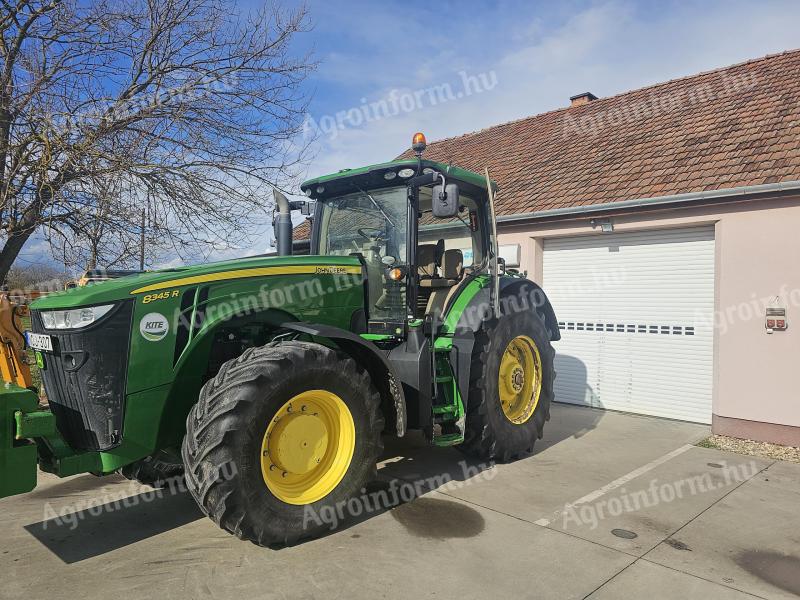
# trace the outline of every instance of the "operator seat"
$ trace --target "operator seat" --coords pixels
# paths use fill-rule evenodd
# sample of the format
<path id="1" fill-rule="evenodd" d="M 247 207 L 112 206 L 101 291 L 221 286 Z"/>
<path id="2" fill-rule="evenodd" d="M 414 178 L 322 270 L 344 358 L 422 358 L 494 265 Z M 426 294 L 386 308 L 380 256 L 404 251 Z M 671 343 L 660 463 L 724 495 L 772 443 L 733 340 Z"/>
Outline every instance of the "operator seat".
<path id="1" fill-rule="evenodd" d="M 417 312 L 419 316 L 423 315 L 433 290 L 437 281 L 441 279 L 439 270 L 444 252 L 444 239 L 440 239 L 434 244 L 423 244 L 418 246 L 417 251 L 417 272 L 419 280 L 419 284 L 417 292 Z"/>
<path id="2" fill-rule="evenodd" d="M 442 311 L 456 291 L 465 274 L 462 251 L 458 249 L 452 249 L 444 252 L 442 269 L 443 273 L 443 277 L 433 283 L 433 290 L 428 301 L 425 311 L 426 314 L 433 314 L 440 318 Z"/>

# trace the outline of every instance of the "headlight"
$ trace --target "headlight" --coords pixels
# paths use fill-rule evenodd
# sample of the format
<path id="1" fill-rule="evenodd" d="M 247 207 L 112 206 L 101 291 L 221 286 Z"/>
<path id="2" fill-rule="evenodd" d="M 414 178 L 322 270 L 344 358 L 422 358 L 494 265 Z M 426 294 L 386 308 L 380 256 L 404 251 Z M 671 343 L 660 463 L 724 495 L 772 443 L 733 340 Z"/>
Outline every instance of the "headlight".
<path id="1" fill-rule="evenodd" d="M 110 311 L 114 306 L 113 304 L 67 310 L 47 311 L 40 313 L 42 318 L 45 329 L 76 329 L 88 326 L 100 319 Z"/>

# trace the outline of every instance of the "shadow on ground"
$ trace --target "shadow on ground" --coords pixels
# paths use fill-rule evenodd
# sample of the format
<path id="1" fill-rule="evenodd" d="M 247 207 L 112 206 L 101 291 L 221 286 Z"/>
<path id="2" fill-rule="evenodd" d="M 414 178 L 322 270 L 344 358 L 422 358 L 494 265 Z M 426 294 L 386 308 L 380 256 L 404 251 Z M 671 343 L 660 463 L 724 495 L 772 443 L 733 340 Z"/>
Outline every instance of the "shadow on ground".
<path id="1" fill-rule="evenodd" d="M 143 493 L 102 504 L 88 504 L 85 509 L 72 512 L 64 511 L 42 522 L 26 525 L 25 529 L 65 563 L 73 563 L 104 554 L 180 527 L 204 517 L 189 493 L 167 494 L 159 495 L 154 492 Z"/>

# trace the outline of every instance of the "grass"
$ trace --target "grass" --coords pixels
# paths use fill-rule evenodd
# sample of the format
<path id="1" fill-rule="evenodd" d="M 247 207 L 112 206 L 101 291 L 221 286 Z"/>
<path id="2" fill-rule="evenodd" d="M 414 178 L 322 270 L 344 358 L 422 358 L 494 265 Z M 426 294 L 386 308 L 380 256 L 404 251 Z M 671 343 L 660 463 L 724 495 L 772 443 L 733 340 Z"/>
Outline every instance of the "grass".
<path id="1" fill-rule="evenodd" d="M 800 448 L 751 440 L 741 439 L 719 435 L 713 435 L 700 441 L 696 445 L 700 447 L 728 451 L 750 456 L 753 456 L 775 460 L 780 460 L 797 463 L 800 463 Z"/>

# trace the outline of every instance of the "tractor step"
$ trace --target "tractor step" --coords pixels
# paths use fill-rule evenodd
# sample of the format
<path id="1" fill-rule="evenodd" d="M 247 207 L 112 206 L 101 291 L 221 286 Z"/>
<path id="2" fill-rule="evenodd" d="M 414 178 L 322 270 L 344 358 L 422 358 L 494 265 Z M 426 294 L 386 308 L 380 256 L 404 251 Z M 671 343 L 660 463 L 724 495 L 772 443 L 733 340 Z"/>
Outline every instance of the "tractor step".
<path id="1" fill-rule="evenodd" d="M 464 440 L 464 436 L 458 433 L 454 433 L 441 436 L 434 441 L 437 446 L 451 446 L 461 444 Z"/>
<path id="2" fill-rule="evenodd" d="M 433 444 L 438 447 L 445 447 L 457 445 L 463 442 L 464 438 L 463 434 L 457 433 L 442 434 L 440 426 L 434 426 Z M 439 432 L 437 435 L 437 428 Z"/>

